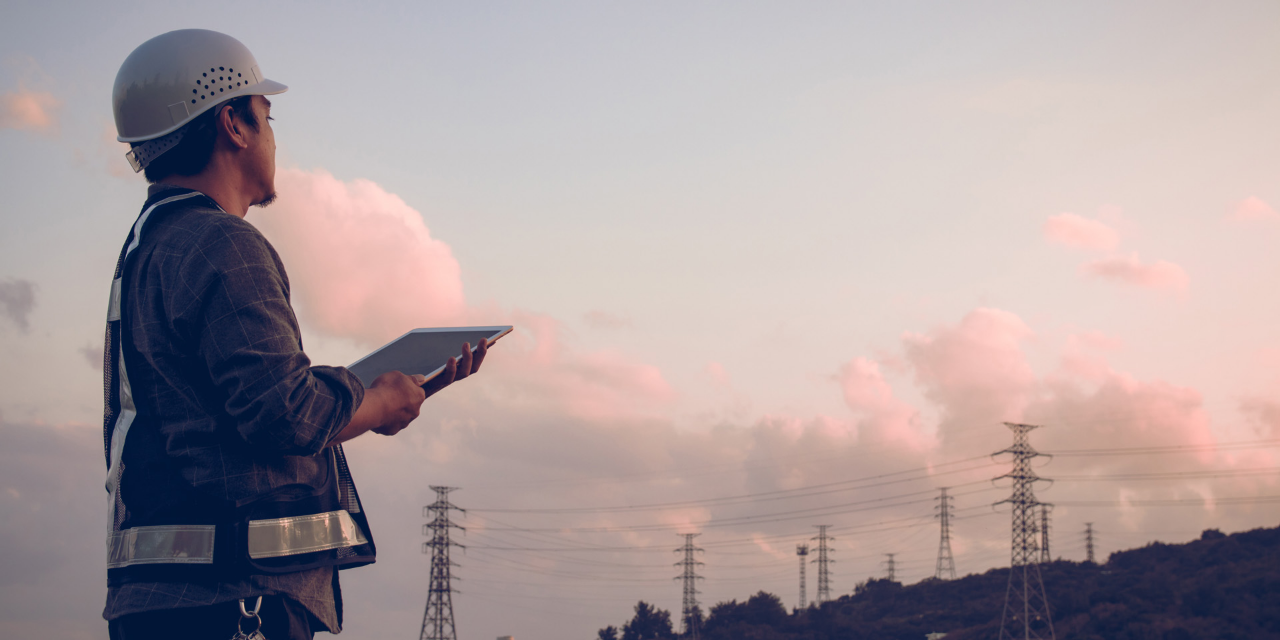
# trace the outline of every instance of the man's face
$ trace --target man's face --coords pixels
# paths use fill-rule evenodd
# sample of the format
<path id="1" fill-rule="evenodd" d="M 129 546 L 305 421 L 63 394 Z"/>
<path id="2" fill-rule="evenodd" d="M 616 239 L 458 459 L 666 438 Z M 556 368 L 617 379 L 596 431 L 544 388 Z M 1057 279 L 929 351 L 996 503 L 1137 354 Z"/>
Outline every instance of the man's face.
<path id="1" fill-rule="evenodd" d="M 252 127 L 248 127 L 250 145 L 246 152 L 247 174 L 252 178 L 248 186 L 254 193 L 253 205 L 266 207 L 276 198 L 274 183 L 276 144 L 270 118 L 271 102 L 263 96 L 251 96 L 251 107 L 256 117 L 258 125 L 256 133 Z"/>

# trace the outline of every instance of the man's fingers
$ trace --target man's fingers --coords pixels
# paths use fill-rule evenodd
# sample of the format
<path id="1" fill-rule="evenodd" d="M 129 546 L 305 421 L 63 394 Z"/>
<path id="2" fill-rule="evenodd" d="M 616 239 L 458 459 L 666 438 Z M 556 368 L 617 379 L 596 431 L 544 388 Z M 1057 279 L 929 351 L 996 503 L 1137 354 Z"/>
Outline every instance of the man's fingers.
<path id="1" fill-rule="evenodd" d="M 488 340 L 482 337 L 478 343 L 476 351 L 474 355 L 471 367 L 470 372 L 474 373 L 478 371 L 482 363 L 487 352 Z"/>
<path id="2" fill-rule="evenodd" d="M 486 354 L 490 342 L 482 337 L 478 342 L 474 351 L 471 348 L 469 343 L 464 343 L 460 357 L 450 357 L 443 371 L 434 378 L 424 384 L 420 384 L 428 397 L 454 382 L 465 378 L 478 370 Z M 416 375 L 415 382 L 420 378 Z"/>
<path id="3" fill-rule="evenodd" d="M 472 370 L 472 361 L 473 357 L 470 344 L 464 342 L 461 360 L 458 364 L 455 379 L 459 380 L 468 376 Z"/>
<path id="4" fill-rule="evenodd" d="M 428 397 L 439 391 L 450 384 L 454 381 L 457 369 L 456 359 L 451 357 L 446 364 L 444 370 L 429 381 L 422 387 Z"/>
<path id="5" fill-rule="evenodd" d="M 415 386 L 421 387 L 426 383 L 427 379 L 425 375 L 421 374 L 413 374 L 411 377 Z"/>

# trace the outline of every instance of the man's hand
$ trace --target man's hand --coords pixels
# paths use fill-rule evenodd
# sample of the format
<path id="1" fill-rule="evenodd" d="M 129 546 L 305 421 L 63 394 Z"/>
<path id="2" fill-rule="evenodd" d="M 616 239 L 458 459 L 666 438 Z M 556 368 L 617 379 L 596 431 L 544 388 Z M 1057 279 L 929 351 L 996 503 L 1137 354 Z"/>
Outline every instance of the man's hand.
<path id="1" fill-rule="evenodd" d="M 446 364 L 445 369 L 422 387 L 428 398 L 453 383 L 465 378 L 479 370 L 487 352 L 488 341 L 484 338 L 480 338 L 473 356 L 469 343 L 464 343 L 460 362 L 455 358 L 451 357 Z"/>
<path id="2" fill-rule="evenodd" d="M 364 400 L 347 426 L 340 431 L 329 444 L 334 445 L 350 440 L 368 431 L 389 436 L 399 433 L 418 417 L 421 405 L 426 398 L 438 392 L 449 385 L 478 371 L 487 352 L 488 341 L 482 338 L 478 344 L 474 357 L 469 344 L 464 343 L 460 362 L 455 358 L 450 358 L 446 365 L 445 370 L 428 382 L 423 375 L 406 375 L 397 371 L 390 371 L 379 376 L 365 393 Z"/>
<path id="3" fill-rule="evenodd" d="M 366 394 L 366 402 L 371 394 L 382 403 L 383 417 L 381 425 L 371 430 L 383 435 L 394 435 L 405 428 L 419 415 L 421 405 L 427 396 L 422 386 L 426 377 L 418 374 L 410 376 L 397 371 L 389 371 L 376 378 Z"/>
<path id="4" fill-rule="evenodd" d="M 372 430 L 387 435 L 393 435 L 403 429 L 419 415 L 420 407 L 426 396 L 421 386 L 426 376 L 419 375 L 409 376 L 397 371 L 390 371 L 376 378 L 372 386 L 365 391 L 364 399 L 347 425 L 329 442 L 329 446 L 340 444 Z"/>

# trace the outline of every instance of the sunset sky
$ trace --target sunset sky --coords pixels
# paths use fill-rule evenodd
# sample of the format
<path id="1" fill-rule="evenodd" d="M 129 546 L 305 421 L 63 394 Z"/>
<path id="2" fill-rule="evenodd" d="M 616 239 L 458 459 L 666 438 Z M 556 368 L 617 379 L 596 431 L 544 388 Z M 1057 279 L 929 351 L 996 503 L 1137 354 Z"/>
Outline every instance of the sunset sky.
<path id="1" fill-rule="evenodd" d="M 1011 443 L 1006 419 L 1043 425 L 1030 439 L 1043 452 L 1041 499 L 1053 503 L 1053 556 L 1082 561 L 1085 522 L 1095 523 L 1100 555 L 1157 540 L 1185 542 L 1210 526 L 1234 532 L 1280 521 L 1280 10 L 1277 2 L 481 3 L 65 3 L 8 1 L 0 32 L 0 435 L 0 636 L 104 637 L 106 476 L 101 449 L 101 348 L 113 262 L 146 194 L 116 141 L 109 97 L 119 63 L 144 40 L 175 28 L 212 28 L 240 39 L 288 93 L 273 97 L 279 202 L 248 214 L 283 256 L 308 353 L 317 364 L 346 364 L 412 327 L 513 323 L 517 332 L 496 345 L 480 376 L 427 401 L 420 419 L 395 439 L 369 435 L 346 446 L 378 542 L 379 563 L 343 574 L 348 638 L 416 638 L 426 597 L 428 558 L 418 551 L 430 485 L 451 485 L 464 527 L 455 607 L 460 638 L 587 639 L 605 624 L 621 625 L 641 598 L 679 615 L 677 533 L 700 532 L 703 607 L 767 590 L 796 605 L 796 544 L 833 525 L 833 596 L 884 570 L 885 553 L 896 553 L 900 580 L 931 577 L 939 540 L 933 498 L 941 486 L 955 494 L 954 552 L 961 575 L 1008 565 L 1009 513 L 990 506 L 1007 495 L 1008 459 L 986 457 Z"/>

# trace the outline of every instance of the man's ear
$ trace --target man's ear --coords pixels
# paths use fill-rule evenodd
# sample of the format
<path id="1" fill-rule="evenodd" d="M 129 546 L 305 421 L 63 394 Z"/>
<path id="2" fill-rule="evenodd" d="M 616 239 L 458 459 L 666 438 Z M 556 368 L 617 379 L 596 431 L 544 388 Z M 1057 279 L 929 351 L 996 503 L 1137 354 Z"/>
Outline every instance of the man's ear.
<path id="1" fill-rule="evenodd" d="M 235 116 L 235 109 L 229 106 L 220 106 L 216 118 L 218 128 L 225 134 L 230 144 L 238 148 L 243 149 L 249 146 L 242 123 L 238 122 Z"/>

